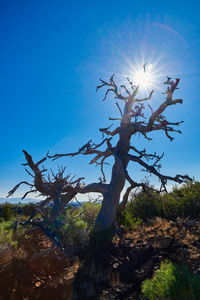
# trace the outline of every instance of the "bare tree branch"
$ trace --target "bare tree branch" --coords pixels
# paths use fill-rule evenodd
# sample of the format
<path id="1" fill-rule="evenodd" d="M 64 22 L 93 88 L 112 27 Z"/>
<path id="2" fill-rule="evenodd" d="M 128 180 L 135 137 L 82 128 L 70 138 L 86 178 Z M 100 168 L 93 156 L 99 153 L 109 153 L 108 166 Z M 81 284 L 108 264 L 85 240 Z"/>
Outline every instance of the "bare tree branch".
<path id="1" fill-rule="evenodd" d="M 25 181 L 23 181 L 18 184 L 12 189 L 8 192 L 7 198 L 13 195 L 20 186 L 20 185 L 25 184 L 31 187 L 34 187 L 34 185 L 29 183 Z"/>
<path id="2" fill-rule="evenodd" d="M 124 194 L 122 202 L 120 203 L 119 204 L 117 208 L 117 215 L 119 216 L 124 209 L 128 201 L 129 195 L 132 190 L 134 187 L 135 186 L 130 185 L 132 186 L 129 186 L 126 190 L 125 194 Z"/>
<path id="3" fill-rule="evenodd" d="M 174 181 L 178 183 L 182 183 L 186 180 L 192 180 L 189 176 L 185 175 L 177 175 L 173 177 L 171 176 L 167 176 L 160 173 L 156 170 L 156 166 L 155 165 L 151 165 L 151 166 L 146 163 L 139 157 L 129 154 L 128 155 L 129 160 L 133 161 L 138 163 L 145 168 L 148 172 L 153 174 L 157 176 L 161 181 L 163 185 L 164 188 L 168 180 L 173 181 Z"/>
<path id="4" fill-rule="evenodd" d="M 106 133 L 105 134 L 110 136 L 114 136 L 119 133 L 119 127 L 112 131 L 107 130 L 110 128 L 108 127 L 106 128 L 100 128 L 99 130 L 102 134 Z"/>
<path id="5" fill-rule="evenodd" d="M 124 101 L 128 99 L 128 97 L 125 97 L 121 95 L 118 91 L 118 88 L 114 80 L 114 75 L 116 74 L 113 74 L 109 80 L 109 82 L 105 82 L 104 80 L 100 79 L 100 80 L 102 84 L 98 86 L 97 85 L 96 91 L 101 88 L 105 86 L 111 87 L 110 89 L 109 87 L 105 94 L 103 101 L 107 99 L 106 98 L 109 92 L 114 92 L 116 98 L 121 99 L 119 100 L 124 100 Z"/>
<path id="6" fill-rule="evenodd" d="M 154 91 L 155 90 L 152 90 L 149 95 L 149 96 L 141 99 L 137 99 L 136 97 L 135 102 L 142 102 L 148 100 L 150 100 Z"/>
<path id="7" fill-rule="evenodd" d="M 120 113 L 121 117 L 123 116 L 122 110 L 121 109 L 117 101 L 116 104 Z"/>
<path id="8" fill-rule="evenodd" d="M 166 90 L 167 96 L 166 101 L 163 102 L 157 110 L 153 113 L 149 119 L 147 126 L 147 131 L 151 130 L 153 126 L 154 122 L 155 122 L 159 115 L 161 115 L 166 108 L 171 105 L 177 104 L 178 103 L 182 104 L 183 102 L 183 100 L 181 99 L 172 100 L 173 93 L 177 88 L 178 82 L 179 84 L 180 79 L 176 79 L 176 82 L 171 81 L 169 80 L 164 83 L 171 86 L 169 88 L 168 86 L 167 92 Z"/>

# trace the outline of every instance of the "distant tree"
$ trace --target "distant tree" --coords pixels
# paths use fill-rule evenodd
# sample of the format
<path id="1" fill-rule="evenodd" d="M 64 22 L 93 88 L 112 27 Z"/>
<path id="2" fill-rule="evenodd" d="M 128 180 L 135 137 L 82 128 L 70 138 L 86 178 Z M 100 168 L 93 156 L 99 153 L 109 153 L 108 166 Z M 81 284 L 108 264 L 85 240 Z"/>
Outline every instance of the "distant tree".
<path id="1" fill-rule="evenodd" d="M 148 97 L 141 99 L 137 97 L 140 86 L 136 86 L 127 78 L 128 87 L 124 85 L 118 86 L 115 81 L 113 73 L 108 82 L 101 79 L 97 89 L 106 88 L 105 96 L 103 100 L 106 100 L 108 94 L 112 93 L 116 99 L 120 101 L 123 107 L 122 109 L 117 101 L 116 104 L 119 111 L 119 117 L 115 118 L 108 118 L 111 120 L 116 120 L 120 122 L 119 126 L 112 130 L 108 127 L 99 129 L 102 135 L 102 141 L 97 145 L 90 140 L 77 151 L 72 153 L 51 155 L 47 153 L 46 157 L 35 163 L 30 154 L 23 150 L 27 162 L 23 165 L 29 167 L 33 173 L 26 170 L 33 178 L 33 183 L 22 181 L 9 192 L 8 196 L 11 196 L 23 183 L 31 188 L 23 197 L 24 199 L 29 193 L 38 192 L 47 198 L 35 206 L 37 212 L 41 214 L 42 219 L 51 223 L 56 221 L 58 216 L 62 213 L 66 206 L 77 194 L 94 193 L 98 193 L 102 194 L 102 204 L 94 228 L 94 232 L 103 229 L 110 228 L 117 225 L 117 214 L 119 214 L 127 202 L 130 192 L 138 187 L 147 192 L 151 187 L 143 182 L 136 182 L 129 174 L 127 168 L 129 164 L 136 163 L 140 165 L 145 171 L 156 176 L 162 182 L 158 192 L 166 191 L 166 185 L 168 181 L 179 183 L 192 179 L 186 175 L 169 176 L 160 173 L 160 162 L 163 156 L 156 153 L 147 153 L 146 150 L 138 150 L 135 146 L 131 144 L 131 138 L 138 133 L 148 140 L 152 140 L 147 134 L 153 131 L 162 131 L 171 142 L 174 138 L 170 134 L 174 132 L 182 133 L 175 128 L 183 122 L 172 122 L 167 120 L 163 113 L 170 106 L 183 103 L 182 99 L 172 99 L 174 91 L 178 88 L 179 78 L 174 81 L 168 77 L 164 84 L 167 85 L 166 98 L 154 112 L 149 104 L 150 113 L 150 117 L 146 118 L 144 114 L 145 102 L 150 100 L 154 91 L 152 90 Z M 48 159 L 58 159 L 61 157 L 73 157 L 79 155 L 90 155 L 94 156 L 89 163 L 100 166 L 102 175 L 97 182 L 86 185 L 82 183 L 83 177 L 76 178 L 64 175 L 65 168 L 60 169 L 57 174 L 47 175 L 47 169 L 40 166 Z M 109 157 L 114 157 L 114 162 L 110 180 L 106 182 L 104 167 Z M 45 214 L 44 207 L 50 202 L 52 206 L 51 213 L 49 217 Z M 126 182 L 129 184 L 120 204 L 120 197 Z M 113 145 L 112 141 L 117 136 L 117 143 Z M 34 214 L 29 220 L 34 223 Z M 39 225 L 45 224 L 40 221 Z M 144 72 L 146 72 L 145 65 Z"/>

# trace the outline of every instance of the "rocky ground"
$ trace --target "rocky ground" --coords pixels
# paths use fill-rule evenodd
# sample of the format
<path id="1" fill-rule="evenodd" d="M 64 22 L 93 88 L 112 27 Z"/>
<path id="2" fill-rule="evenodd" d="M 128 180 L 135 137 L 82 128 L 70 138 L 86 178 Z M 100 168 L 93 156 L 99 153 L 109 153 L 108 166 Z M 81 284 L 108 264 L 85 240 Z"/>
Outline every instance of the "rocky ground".
<path id="1" fill-rule="evenodd" d="M 74 273 L 78 267 L 76 262 L 69 261 L 65 255 L 57 248 L 55 249 L 51 241 L 42 233 L 38 230 L 28 230 L 25 235 L 25 236 L 19 243 L 19 249 L 15 250 L 8 247 L 0 246 L 0 300 L 12 300 L 53 299 L 72 299 L 72 284 Z"/>
<path id="2" fill-rule="evenodd" d="M 141 299 L 140 289 L 142 281 L 147 278 L 151 278 L 155 270 L 159 268 L 161 261 L 168 259 L 175 263 L 180 264 L 187 265 L 192 272 L 200 275 L 200 220 L 182 219 L 178 218 L 176 222 L 158 219 L 151 224 L 147 224 L 136 229 L 131 233 L 125 234 L 122 238 L 117 241 L 115 249 L 115 254 L 113 255 L 112 268 L 115 274 L 113 282 L 113 287 L 105 291 L 104 299 Z"/>
<path id="3" fill-rule="evenodd" d="M 81 256 L 80 261 L 76 260 L 70 261 L 57 249 L 54 249 L 52 243 L 40 232 L 36 230 L 27 232 L 26 236 L 22 239 L 18 250 L 13 250 L 7 247 L 0 247 L 0 299 L 14 300 L 23 299 L 31 300 L 34 299 L 52 299 L 56 300 L 65 299 L 65 300 L 76 299 L 141 299 L 140 287 L 143 280 L 152 277 L 153 272 L 160 267 L 160 262 L 166 258 L 176 263 L 187 265 L 191 271 L 200 275 L 200 220 L 182 219 L 178 218 L 175 222 L 159 219 L 147 223 L 138 227 L 131 232 L 125 232 L 115 239 L 115 243 L 107 247 L 91 253 L 87 251 Z M 74 284 L 74 294 L 72 290 Z"/>

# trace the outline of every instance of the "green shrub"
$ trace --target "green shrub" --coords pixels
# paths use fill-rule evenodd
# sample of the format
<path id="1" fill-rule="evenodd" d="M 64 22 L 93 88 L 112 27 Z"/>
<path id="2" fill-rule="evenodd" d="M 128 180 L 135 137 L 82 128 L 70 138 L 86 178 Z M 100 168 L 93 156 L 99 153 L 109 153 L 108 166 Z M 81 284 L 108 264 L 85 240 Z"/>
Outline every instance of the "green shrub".
<path id="1" fill-rule="evenodd" d="M 35 210 L 34 204 L 31 203 L 29 204 L 24 205 L 23 210 L 22 208 L 23 214 L 24 216 L 28 217 L 32 216 L 31 215 Z"/>
<path id="2" fill-rule="evenodd" d="M 178 217 L 188 217 L 186 216 L 196 217 L 200 215 L 200 182 L 196 182 L 194 181 L 183 185 L 180 187 L 174 187 L 171 193 L 163 195 L 161 198 L 163 200 L 161 201 L 162 207 L 162 212 L 163 216 L 170 219 L 174 219 Z"/>
<path id="3" fill-rule="evenodd" d="M 128 202 L 127 207 L 128 210 L 133 217 L 138 217 L 141 219 L 146 220 L 150 218 L 159 217 L 170 219 L 175 219 L 178 217 L 188 217 L 186 216 L 194 217 L 198 217 L 200 214 L 200 182 L 193 181 L 183 185 L 179 187 L 174 187 L 171 193 L 166 194 L 158 195 L 153 192 L 148 193 L 140 192 L 136 196 L 132 197 L 131 202 Z"/>
<path id="4" fill-rule="evenodd" d="M 198 275 L 192 274 L 186 266 L 177 265 L 167 261 L 163 261 L 161 265 L 160 269 L 155 272 L 153 278 L 150 280 L 148 279 L 143 282 L 141 288 L 144 296 L 151 300 L 159 299 L 162 300 L 186 300 L 190 299 L 192 300 L 196 300 L 200 299 L 200 279 Z"/>
<path id="5" fill-rule="evenodd" d="M 161 205 L 159 201 L 153 193 L 152 196 L 143 192 L 140 192 L 133 198 L 131 202 L 128 203 L 128 209 L 133 216 L 141 219 L 146 220 L 149 218 L 153 218 L 161 215 L 161 209 L 162 211 Z"/>
<path id="6" fill-rule="evenodd" d="M 73 230 L 80 230 L 88 228 L 87 227 L 87 223 L 85 221 L 81 220 L 79 221 L 78 221 L 74 224 L 73 228 L 75 229 Z"/>
<path id="7" fill-rule="evenodd" d="M 9 221 L 13 216 L 13 213 L 11 207 L 12 209 L 12 205 L 8 203 L 6 203 L 2 206 L 1 210 L 0 217 L 4 219 L 5 221 Z"/>
<path id="8" fill-rule="evenodd" d="M 122 213 L 122 214 L 119 219 L 119 224 L 124 226 L 125 229 L 130 230 L 131 230 L 138 226 L 142 223 L 142 220 L 138 217 L 134 217 L 130 210 L 128 208 L 123 212 Z"/>
<path id="9" fill-rule="evenodd" d="M 101 205 L 102 204 L 97 203 L 87 202 L 83 204 L 82 208 L 83 212 L 81 216 L 81 219 L 85 222 L 87 223 L 87 230 L 90 231 L 93 227 L 95 224 L 96 219 L 98 215 Z"/>
<path id="10" fill-rule="evenodd" d="M 171 192 L 170 194 L 166 194 L 162 196 L 161 201 L 162 218 L 163 217 L 164 217 L 168 219 L 176 219 L 178 216 L 181 217 L 183 216 L 183 207 L 181 204 L 180 199 L 177 199 Z"/>
<path id="11" fill-rule="evenodd" d="M 87 227 L 87 223 L 82 220 L 78 220 L 78 221 L 72 224 L 72 225 L 70 224 L 65 227 L 67 231 L 63 232 L 63 237 L 65 237 L 67 244 L 74 248 L 78 248 L 84 244 L 87 240 L 88 238 Z"/>
<path id="12" fill-rule="evenodd" d="M 101 205 L 97 203 L 87 202 L 79 206 L 74 206 L 71 204 L 68 205 L 63 215 L 59 216 L 54 223 L 48 225 L 49 230 L 56 236 L 58 240 L 61 240 L 64 245 L 73 249 L 79 248 L 89 240 L 89 234 L 92 229 L 94 225 Z"/>
<path id="13" fill-rule="evenodd" d="M 5 221 L 0 223 L 0 244 L 6 244 L 12 247 L 16 248 L 17 246 L 17 242 L 14 237 L 14 222 L 10 221 Z"/>

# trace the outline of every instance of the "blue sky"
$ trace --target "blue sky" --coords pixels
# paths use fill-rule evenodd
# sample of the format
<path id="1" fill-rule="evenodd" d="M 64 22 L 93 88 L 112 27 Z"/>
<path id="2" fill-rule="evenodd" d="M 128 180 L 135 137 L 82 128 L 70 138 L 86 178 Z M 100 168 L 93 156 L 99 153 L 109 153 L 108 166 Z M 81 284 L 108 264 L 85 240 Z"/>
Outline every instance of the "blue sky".
<path id="1" fill-rule="evenodd" d="M 180 89 L 176 93 L 177 98 L 183 98 L 184 104 L 167 109 L 166 116 L 169 121 L 184 121 L 182 127 L 183 135 L 174 134 L 175 140 L 171 143 L 162 133 L 152 134 L 152 143 L 137 137 L 132 142 L 141 149 L 145 147 L 150 151 L 165 152 L 162 171 L 166 174 L 186 173 L 200 180 L 199 168 L 200 164 L 199 152 L 200 144 L 199 134 L 200 130 L 200 24 L 198 1 L 52 1 L 17 1 L 0 1 L 0 42 L 0 97 L 1 101 L 0 136 L 1 143 L 0 152 L 0 197 L 5 197 L 8 190 L 21 180 L 28 178 L 21 164 L 24 160 L 21 149 L 27 150 L 36 161 L 43 157 L 49 149 L 52 154 L 57 152 L 64 153 L 74 151 L 92 138 L 98 142 L 101 137 L 98 128 L 109 126 L 108 117 L 118 115 L 114 99 L 110 97 L 108 101 L 102 102 L 102 91 L 96 94 L 95 89 L 99 78 L 108 79 L 112 73 L 116 72 L 116 81 L 123 82 L 125 74 L 131 76 L 131 66 L 143 60 L 156 65 L 160 75 L 160 84 L 167 75 L 181 78 Z M 86 177 L 86 183 L 97 180 L 100 175 L 99 170 L 93 166 L 88 165 L 89 158 L 79 157 L 60 160 L 60 163 L 67 165 L 67 169 L 70 173 Z M 155 109 L 165 98 L 159 88 L 150 102 Z M 139 169 L 133 165 L 129 165 L 130 172 L 135 179 L 140 179 Z M 58 160 L 52 165 L 57 168 Z M 108 168 L 107 173 L 108 179 L 110 173 Z M 15 196 L 21 196 L 20 191 Z"/>

